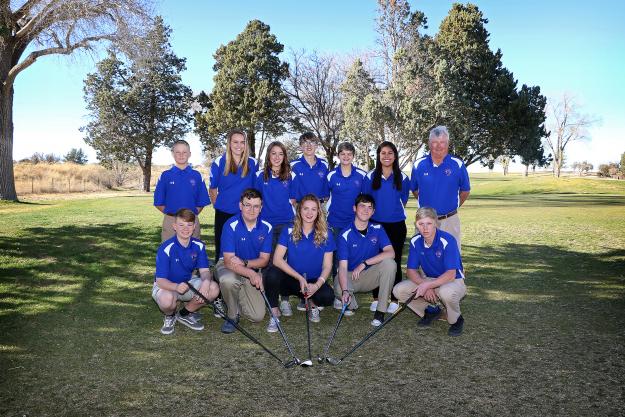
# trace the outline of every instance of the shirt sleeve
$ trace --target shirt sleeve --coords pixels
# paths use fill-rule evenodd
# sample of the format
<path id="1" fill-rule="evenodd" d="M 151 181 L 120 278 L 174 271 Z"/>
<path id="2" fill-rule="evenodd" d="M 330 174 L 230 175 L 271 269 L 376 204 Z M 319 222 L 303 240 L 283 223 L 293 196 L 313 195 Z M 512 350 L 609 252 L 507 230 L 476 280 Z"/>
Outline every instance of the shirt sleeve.
<path id="1" fill-rule="evenodd" d="M 264 239 L 261 246 L 260 252 L 265 253 L 271 253 L 272 251 L 272 229 L 268 228 L 267 234 Z"/>
<path id="2" fill-rule="evenodd" d="M 368 175 L 365 175 L 364 179 L 363 177 L 362 192 L 365 194 L 371 194 L 372 192 L 372 182 Z"/>
<path id="3" fill-rule="evenodd" d="M 222 253 L 236 253 L 236 246 L 235 233 L 232 229 L 230 225 L 230 221 L 227 221 L 224 225 L 223 230 L 222 228 L 221 243 L 220 241 Z"/>
<path id="4" fill-rule="evenodd" d="M 329 229 L 328 232 L 328 238 L 326 243 L 325 252 L 332 252 L 336 250 L 336 246 L 333 234 L 331 231 L 331 229 Z"/>
<path id="5" fill-rule="evenodd" d="M 159 248 L 157 252 L 156 259 L 156 267 L 155 278 L 169 278 L 170 268 L 169 257 L 162 248 Z"/>
<path id="6" fill-rule="evenodd" d="M 470 191 L 470 182 L 468 172 L 466 167 L 463 163 L 460 169 L 460 191 Z"/>
<path id="7" fill-rule="evenodd" d="M 387 246 L 389 245 L 393 246 L 385 230 L 381 227 L 380 226 L 379 240 L 378 238 L 379 248 L 381 250 Z"/>
<path id="8" fill-rule="evenodd" d="M 401 200 L 404 206 L 405 207 L 408 201 L 410 193 L 410 182 L 407 176 L 402 176 L 402 185 L 401 196 Z"/>
<path id="9" fill-rule="evenodd" d="M 216 160 L 211 164 L 210 173 L 209 184 L 209 188 L 210 188 L 214 189 L 219 188 L 220 180 L 222 176 L 222 173 Z"/>
<path id="10" fill-rule="evenodd" d="M 201 174 L 198 172 L 199 181 L 199 185 L 197 188 L 196 203 L 196 207 L 203 207 L 207 206 L 211 204 L 206 184 Z"/>
<path id="11" fill-rule="evenodd" d="M 327 200 L 329 197 L 330 193 L 327 176 L 329 172 L 326 170 L 325 174 L 322 179 L 321 198 Z"/>
<path id="12" fill-rule="evenodd" d="M 254 186 L 254 188 L 260 192 L 264 200 L 265 196 L 263 194 L 264 175 L 261 173 L 257 173 L 255 177 Z"/>
<path id="13" fill-rule="evenodd" d="M 296 185 L 295 183 L 296 177 L 295 173 L 291 172 L 291 178 L 289 181 L 289 199 L 297 199 L 296 189 Z"/>
<path id="14" fill-rule="evenodd" d="M 210 266 L 210 262 L 207 255 L 206 250 L 206 246 L 204 243 L 203 246 L 199 253 L 197 263 L 197 265 L 196 265 L 198 269 L 203 268 L 209 268 Z"/>
<path id="15" fill-rule="evenodd" d="M 285 247 L 288 247 L 289 237 L 290 239 L 289 228 L 285 226 L 282 230 L 277 243 Z"/>
<path id="16" fill-rule="evenodd" d="M 417 249 L 413 243 L 411 242 L 409 246 L 409 250 L 407 264 L 407 269 L 416 269 L 420 266 L 420 262 L 418 253 Z"/>
<path id="17" fill-rule="evenodd" d="M 411 172 L 410 185 L 410 191 L 418 191 L 419 188 L 418 181 L 417 166 L 415 165 L 412 170 Z"/>
<path id="18" fill-rule="evenodd" d="M 337 253 L 338 259 L 339 261 L 343 260 L 347 260 L 348 262 L 349 256 L 349 252 L 347 243 L 346 239 L 344 235 L 345 231 L 343 231 L 339 236 L 337 244 Z"/>
<path id="19" fill-rule="evenodd" d="M 445 248 L 443 252 L 443 263 L 445 271 L 455 269 L 455 270 L 462 269 L 461 259 L 457 243 L 454 237 L 450 235 L 447 237 L 448 243 Z"/>
<path id="20" fill-rule="evenodd" d="M 165 199 L 166 195 L 166 180 L 163 178 L 165 174 L 163 171 L 159 177 L 154 192 L 154 206 L 162 206 L 166 205 Z"/>

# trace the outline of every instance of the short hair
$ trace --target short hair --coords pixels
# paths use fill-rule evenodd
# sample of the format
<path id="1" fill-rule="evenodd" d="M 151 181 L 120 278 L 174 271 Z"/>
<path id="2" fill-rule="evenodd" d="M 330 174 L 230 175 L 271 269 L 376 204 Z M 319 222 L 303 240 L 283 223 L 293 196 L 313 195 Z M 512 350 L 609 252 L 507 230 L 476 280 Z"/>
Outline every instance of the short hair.
<path id="1" fill-rule="evenodd" d="M 344 142 L 340 144 L 339 143 L 337 150 L 337 155 L 341 153 L 343 151 L 348 151 L 355 155 L 356 151 L 354 146 L 350 143 L 348 142 Z"/>
<path id="2" fill-rule="evenodd" d="M 176 145 L 183 144 L 181 145 L 186 145 L 188 149 L 190 149 L 190 145 L 189 144 L 186 140 L 180 139 L 174 142 L 171 148 L 172 153 Z"/>
<path id="3" fill-rule="evenodd" d="M 257 190 L 253 188 L 248 188 L 243 191 L 241 195 L 240 200 L 241 204 L 245 199 L 253 199 L 257 198 L 262 200 L 262 196 L 260 192 Z"/>
<path id="4" fill-rule="evenodd" d="M 318 141 L 318 139 L 316 135 L 312 132 L 306 132 L 300 136 L 299 139 L 299 143 L 301 146 L 304 142 L 308 141 L 311 141 L 317 143 Z"/>
<path id="5" fill-rule="evenodd" d="M 442 136 L 446 136 L 447 138 L 448 143 L 450 139 L 448 130 L 446 126 L 441 125 L 441 126 L 434 127 L 434 128 L 430 130 L 428 142 L 435 138 L 441 137 Z"/>
<path id="6" fill-rule="evenodd" d="M 177 211 L 175 215 L 175 219 L 180 219 L 186 222 L 191 222 L 195 223 L 196 218 L 196 214 L 191 210 L 186 208 L 182 208 Z"/>
<path id="7" fill-rule="evenodd" d="M 375 209 L 375 200 L 373 196 L 369 194 L 361 193 L 356 198 L 354 203 L 354 207 L 361 203 L 371 203 L 373 209 Z"/>
<path id="8" fill-rule="evenodd" d="M 430 218 L 436 221 L 437 227 L 438 225 L 438 217 L 437 213 L 435 209 L 430 207 L 421 207 L 417 209 L 415 217 L 415 222 L 424 218 Z"/>

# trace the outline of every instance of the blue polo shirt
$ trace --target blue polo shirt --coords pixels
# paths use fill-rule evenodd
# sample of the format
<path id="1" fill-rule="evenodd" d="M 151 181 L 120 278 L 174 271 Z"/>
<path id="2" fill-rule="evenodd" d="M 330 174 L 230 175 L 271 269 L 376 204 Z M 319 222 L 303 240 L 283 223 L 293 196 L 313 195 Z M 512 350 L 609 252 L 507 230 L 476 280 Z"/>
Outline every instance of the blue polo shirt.
<path id="1" fill-rule="evenodd" d="M 369 222 L 367 230 L 366 237 L 361 234 L 353 223 L 350 227 L 341 232 L 337 245 L 337 253 L 339 261 L 348 260 L 348 270 L 352 271 L 356 267 L 365 260 L 377 255 L 387 246 L 392 245 L 383 227 L 379 224 Z"/>
<path id="2" fill-rule="evenodd" d="M 291 198 L 295 199 L 295 193 L 293 179 L 295 175 L 292 173 L 288 180 L 281 180 L 272 174 L 270 178 L 265 182 L 264 171 L 259 171 L 256 175 L 255 188 L 260 192 L 263 197 L 263 205 L 261 213 L 262 218 L 270 223 L 274 226 L 280 224 L 287 224 L 292 223 L 295 212 L 294 208 L 290 202 Z"/>
<path id="3" fill-rule="evenodd" d="M 174 283 L 181 283 L 187 281 L 191 278 L 193 270 L 197 268 L 209 268 L 209 261 L 206 252 L 204 243 L 198 239 L 191 237 L 188 247 L 184 247 L 178 240 L 176 236 L 173 237 L 163 242 L 158 248 L 156 258 L 156 267 L 155 278 L 165 278 Z"/>
<path id="4" fill-rule="evenodd" d="M 314 243 L 315 232 L 313 231 L 306 237 L 303 233 L 300 240 L 296 244 L 293 240 L 292 231 L 293 233 L 293 226 L 282 230 L 278 243 L 287 248 L 287 256 L 286 260 L 289 265 L 299 273 L 306 276 L 308 282 L 314 282 L 319 278 L 322 271 L 324 255 L 335 250 L 335 243 L 332 233 L 328 233 L 328 239 L 318 247 Z"/>
<path id="5" fill-rule="evenodd" d="M 316 196 L 320 199 L 326 199 L 329 195 L 326 177 L 328 173 L 328 164 L 325 159 L 316 157 L 316 163 L 311 167 L 303 155 L 298 159 L 291 162 L 291 168 L 295 175 L 295 197 L 298 202 L 307 194 L 312 194 Z"/>
<path id="6" fill-rule="evenodd" d="M 164 212 L 172 215 L 182 208 L 190 209 L 197 215 L 197 207 L 204 207 L 210 204 L 210 200 L 205 183 L 200 173 L 189 165 L 184 169 L 180 169 L 174 165 L 170 169 L 163 172 L 160 176 L 157 182 L 154 193 L 154 206 L 164 206 Z"/>
<path id="7" fill-rule="evenodd" d="M 249 260 L 259 258 L 261 252 L 267 253 L 271 253 L 272 245 L 272 227 L 270 223 L 264 220 L 258 218 L 255 226 L 249 231 L 240 213 L 226 221 L 223 228 L 221 240 L 220 258 L 223 258 L 223 253 L 233 253 L 242 260 Z"/>
<path id="8" fill-rule="evenodd" d="M 402 172 L 402 187 L 400 191 L 396 189 L 394 183 L 394 173 L 387 178 L 381 177 L 381 187 L 375 191 L 372 186 L 373 182 L 374 169 L 366 175 L 363 188 L 363 193 L 371 194 L 374 198 L 375 202 L 375 211 L 372 217 L 372 221 L 389 223 L 402 221 L 406 219 L 405 205 L 408 201 L 410 189 L 410 182 L 408 177 Z"/>
<path id="9" fill-rule="evenodd" d="M 352 165 L 351 174 L 347 177 L 343 176 L 340 165 L 327 175 L 327 182 L 330 193 L 330 197 L 326 206 L 328 213 L 328 222 L 331 227 L 342 229 L 346 228 L 354 221 L 354 213 L 353 208 L 356 197 L 362 192 L 363 183 L 366 172 Z"/>
<path id="10" fill-rule="evenodd" d="M 407 269 L 416 269 L 420 266 L 427 277 L 436 278 L 449 270 L 456 269 L 456 279 L 464 278 L 463 267 L 459 250 L 455 238 L 450 234 L 437 228 L 432 245 L 426 248 L 425 241 L 421 235 L 417 235 L 412 238 L 410 242 L 407 264 Z"/>
<path id="11" fill-rule="evenodd" d="M 224 175 L 226 157 L 224 153 L 223 155 L 214 160 L 211 165 L 210 174 L 210 189 L 218 189 L 218 195 L 213 207 L 224 212 L 234 214 L 239 213 L 239 203 L 242 192 L 246 189 L 254 187 L 255 174 L 258 168 L 256 159 L 252 157 L 248 157 L 248 172 L 246 176 L 242 178 L 242 167 L 240 166 L 235 174 Z"/>
<path id="12" fill-rule="evenodd" d="M 459 197 L 459 192 L 464 191 L 470 191 L 470 185 L 469 176 L 465 165 L 461 160 L 448 154 L 438 166 L 434 165 L 430 154 L 429 154 L 415 161 L 411 176 L 411 191 L 418 191 L 418 207 L 431 207 L 435 209 L 439 215 L 445 215 L 453 211 L 458 209 L 460 200 Z"/>

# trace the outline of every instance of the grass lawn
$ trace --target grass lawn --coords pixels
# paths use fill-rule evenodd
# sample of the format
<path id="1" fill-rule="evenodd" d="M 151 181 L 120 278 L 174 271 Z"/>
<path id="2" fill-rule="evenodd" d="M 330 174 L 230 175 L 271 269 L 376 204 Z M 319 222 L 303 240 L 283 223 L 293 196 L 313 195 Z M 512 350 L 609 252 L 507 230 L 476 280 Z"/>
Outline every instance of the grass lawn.
<path id="1" fill-rule="evenodd" d="M 416 329 L 416 317 L 407 310 L 340 365 L 316 364 L 311 368 L 282 369 L 276 361 L 239 333 L 226 336 L 218 331 L 222 321 L 205 312 L 206 331 L 197 333 L 178 325 L 172 337 L 159 334 L 162 318 L 150 296 L 155 251 L 160 239 L 160 217 L 151 204 L 151 195 L 115 194 L 93 198 L 0 203 L 0 415 L 5 416 L 192 416 L 305 416 L 366 415 L 507 416 L 621 416 L 625 407 L 625 192 L 625 182 L 572 178 L 557 180 L 545 177 L 482 175 L 472 177 L 473 193 L 461 212 L 463 227 L 463 255 L 469 292 L 462 305 L 466 331 L 460 338 L 447 337 L 447 324 L 440 321 L 427 330 Z M 345 317 L 330 353 L 338 356 L 369 332 L 372 313 L 363 307 L 352 317 Z M 313 325 L 313 355 L 319 354 L 337 320 L 337 310 L 324 309 L 321 323 Z M 304 313 L 284 319 L 284 327 L 300 358 L 306 354 Z M 242 322 L 243 326 L 283 357 L 288 357 L 278 334 L 266 334 L 265 325 Z M 202 215 L 203 237 L 212 249 L 212 208 Z M 409 203 L 409 232 L 413 230 L 414 202 Z M 358 297 L 367 307 L 366 295 Z"/>

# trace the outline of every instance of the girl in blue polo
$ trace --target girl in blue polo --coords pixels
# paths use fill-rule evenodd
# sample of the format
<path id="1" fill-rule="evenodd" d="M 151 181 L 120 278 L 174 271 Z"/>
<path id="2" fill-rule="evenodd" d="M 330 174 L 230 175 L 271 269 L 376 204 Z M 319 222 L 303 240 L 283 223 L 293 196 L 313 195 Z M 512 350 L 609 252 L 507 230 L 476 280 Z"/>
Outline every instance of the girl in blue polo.
<path id="1" fill-rule="evenodd" d="M 385 141 L 379 145 L 376 152 L 377 156 L 375 169 L 369 172 L 365 178 L 363 192 L 374 197 L 376 209 L 371 220 L 382 225 L 391 241 L 395 254 L 395 260 L 397 267 L 395 279 L 395 284 L 399 283 L 402 279 L 401 261 L 403 248 L 407 233 L 405 207 L 409 198 L 410 184 L 409 178 L 399 168 L 397 147 L 391 142 Z M 394 313 L 398 307 L 397 298 L 393 295 L 387 312 Z M 370 308 L 373 312 L 377 307 L 377 300 L 378 292 L 376 288 L 373 292 L 374 301 Z"/>
<path id="2" fill-rule="evenodd" d="M 245 189 L 254 187 L 254 180 L 257 169 L 257 162 L 255 158 L 249 156 L 249 149 L 247 143 L 246 133 L 241 130 L 233 130 L 228 133 L 225 153 L 213 161 L 210 172 L 209 192 L 215 211 L 215 262 L 217 262 L 221 246 L 220 241 L 224 224 L 232 216 L 239 213 L 239 201 L 242 193 Z"/>
<path id="3" fill-rule="evenodd" d="M 335 248 L 335 244 L 332 234 L 328 232 L 326 217 L 318 198 L 310 194 L 303 197 L 298 205 L 293 226 L 283 229 L 276 247 L 273 259 L 273 266 L 269 268 L 265 276 L 265 291 L 275 317 L 279 317 L 278 296 L 282 295 L 283 299 L 291 295 L 297 295 L 308 298 L 312 306 L 310 320 L 314 322 L 320 322 L 319 306 L 327 306 L 332 304 L 334 297 L 333 290 L 326 282 L 331 272 L 333 252 Z M 277 323 L 271 318 L 267 328 L 268 333 L 278 331 Z"/>
<path id="4" fill-rule="evenodd" d="M 283 227 L 292 224 L 295 213 L 294 205 L 295 203 L 295 191 L 293 185 L 293 176 L 287 158 L 287 151 L 285 145 L 278 141 L 270 143 L 268 147 L 263 170 L 256 174 L 255 188 L 260 192 L 263 198 L 263 205 L 261 213 L 261 217 L 273 226 L 272 252 L 274 250 Z"/>

